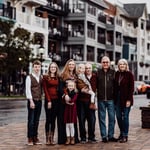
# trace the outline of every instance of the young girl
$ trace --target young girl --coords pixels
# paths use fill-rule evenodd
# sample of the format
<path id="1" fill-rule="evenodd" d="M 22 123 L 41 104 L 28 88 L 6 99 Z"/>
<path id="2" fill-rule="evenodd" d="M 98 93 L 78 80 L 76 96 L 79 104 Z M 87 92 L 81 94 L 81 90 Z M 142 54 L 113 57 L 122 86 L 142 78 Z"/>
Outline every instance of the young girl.
<path id="1" fill-rule="evenodd" d="M 91 85 L 88 79 L 86 78 L 85 73 L 85 65 L 83 64 L 79 64 L 78 67 L 77 72 L 78 76 L 77 85 L 80 91 L 84 93 L 90 94 L 91 96 L 91 103 L 89 107 L 90 107 L 90 109 L 96 110 L 97 109 L 95 103 L 95 94 L 92 89 Z"/>
<path id="2" fill-rule="evenodd" d="M 59 78 L 59 72 L 58 65 L 54 62 L 52 62 L 49 66 L 47 74 L 43 75 L 43 87 L 45 95 L 45 107 L 46 119 L 45 126 L 46 140 L 46 144 L 49 145 L 53 145 L 55 144 L 54 139 L 55 126 L 55 122 L 57 117 L 58 112 L 59 108 L 58 110 L 59 103 L 58 92 Z"/>
<path id="3" fill-rule="evenodd" d="M 74 123 L 77 123 L 77 114 L 76 105 L 77 95 L 75 82 L 71 80 L 69 80 L 67 84 L 67 94 L 70 98 L 70 100 L 69 101 L 65 101 L 65 106 L 64 117 L 64 121 L 66 124 L 66 131 L 67 139 L 65 144 L 67 145 L 70 144 L 74 145 L 75 143 L 74 134 L 75 136 Z"/>

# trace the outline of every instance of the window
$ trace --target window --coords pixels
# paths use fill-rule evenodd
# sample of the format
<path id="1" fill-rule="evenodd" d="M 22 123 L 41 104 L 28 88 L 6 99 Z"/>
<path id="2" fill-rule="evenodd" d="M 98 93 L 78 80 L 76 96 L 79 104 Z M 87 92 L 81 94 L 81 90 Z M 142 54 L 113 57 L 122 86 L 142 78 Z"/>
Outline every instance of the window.
<path id="1" fill-rule="evenodd" d="M 26 9 L 23 5 L 22 10 L 22 12 L 26 12 Z"/>
<path id="2" fill-rule="evenodd" d="M 141 28 L 143 31 L 144 27 L 144 23 L 145 22 L 141 21 Z"/>

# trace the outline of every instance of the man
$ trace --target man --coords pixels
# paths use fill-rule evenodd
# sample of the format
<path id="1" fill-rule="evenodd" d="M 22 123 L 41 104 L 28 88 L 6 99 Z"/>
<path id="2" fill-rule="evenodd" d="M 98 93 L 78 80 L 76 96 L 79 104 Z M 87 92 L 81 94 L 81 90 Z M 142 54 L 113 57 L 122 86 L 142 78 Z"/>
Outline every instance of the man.
<path id="1" fill-rule="evenodd" d="M 26 97 L 28 101 L 27 103 L 28 113 L 28 122 L 27 129 L 28 145 L 41 144 L 41 143 L 38 138 L 38 130 L 39 122 L 41 111 L 42 103 L 41 98 L 42 92 L 41 87 L 42 89 L 42 82 L 40 73 L 41 67 L 41 62 L 37 60 L 35 60 L 32 65 L 33 69 L 32 67 L 33 71 L 32 74 L 28 75 L 26 79 Z"/>
<path id="2" fill-rule="evenodd" d="M 98 108 L 98 114 L 100 129 L 101 136 L 102 138 L 102 142 L 106 143 L 106 142 L 110 141 L 111 142 L 117 142 L 117 139 L 115 138 L 114 137 L 115 116 L 114 99 L 113 101 L 114 94 L 113 96 L 114 86 L 114 82 L 115 72 L 114 70 L 110 68 L 110 61 L 109 57 L 105 56 L 101 59 L 102 68 L 98 70 L 97 77 L 97 84 Z M 106 110 L 108 113 L 108 133 L 106 130 Z"/>
<path id="3" fill-rule="evenodd" d="M 78 101 L 77 106 L 78 111 L 79 125 L 79 129 L 80 133 L 81 143 L 86 143 L 87 139 L 86 134 L 86 130 L 85 123 L 87 119 L 88 131 L 88 141 L 92 143 L 94 143 L 96 142 L 95 135 L 95 124 L 96 120 L 95 111 L 94 109 L 90 109 L 90 107 L 91 101 L 90 103 L 91 95 L 89 94 L 80 92 L 81 89 L 79 89 Z M 93 91 L 96 92 L 96 74 L 92 73 L 92 65 L 88 63 L 85 66 L 85 73 L 86 77 L 90 83 Z M 77 82 L 77 86 L 78 88 L 78 84 Z"/>

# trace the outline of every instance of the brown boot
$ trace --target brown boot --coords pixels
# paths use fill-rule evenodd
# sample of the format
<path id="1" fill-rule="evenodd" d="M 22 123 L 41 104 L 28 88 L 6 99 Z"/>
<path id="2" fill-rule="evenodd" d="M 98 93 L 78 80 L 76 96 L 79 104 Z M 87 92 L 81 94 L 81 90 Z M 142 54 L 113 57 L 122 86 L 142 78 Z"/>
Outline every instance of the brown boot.
<path id="1" fill-rule="evenodd" d="M 50 137 L 50 133 L 48 131 L 46 134 L 46 145 L 50 145 L 51 144 Z"/>
<path id="2" fill-rule="evenodd" d="M 75 144 L 75 141 L 74 137 L 71 137 L 70 144 L 73 145 Z"/>
<path id="3" fill-rule="evenodd" d="M 70 143 L 70 137 L 67 137 L 66 143 L 64 144 L 69 145 Z"/>
<path id="4" fill-rule="evenodd" d="M 33 138 L 28 138 L 28 144 L 26 145 L 33 146 L 34 145 L 33 140 Z"/>
<path id="5" fill-rule="evenodd" d="M 93 110 L 97 110 L 97 108 L 95 104 L 96 103 L 91 103 L 89 106 L 89 108 Z"/>
<path id="6" fill-rule="evenodd" d="M 34 145 L 42 145 L 42 144 L 38 138 L 39 137 L 34 137 L 33 139 Z"/>
<path id="7" fill-rule="evenodd" d="M 51 145 L 55 145 L 56 144 L 54 140 L 54 132 L 51 132 L 50 136 L 51 134 Z"/>

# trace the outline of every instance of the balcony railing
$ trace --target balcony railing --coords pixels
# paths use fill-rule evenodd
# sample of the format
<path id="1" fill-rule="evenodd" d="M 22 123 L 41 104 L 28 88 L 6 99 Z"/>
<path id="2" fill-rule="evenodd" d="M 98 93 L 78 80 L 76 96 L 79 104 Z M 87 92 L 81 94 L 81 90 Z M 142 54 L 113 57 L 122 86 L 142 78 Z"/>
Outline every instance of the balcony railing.
<path id="1" fill-rule="evenodd" d="M 62 12 L 67 14 L 69 11 L 69 4 L 65 2 L 62 1 L 58 3 L 56 2 L 48 2 L 47 7 L 50 8 L 57 11 L 54 13 L 58 13 Z"/>
<path id="2" fill-rule="evenodd" d="M 137 37 L 137 29 L 136 29 L 129 27 L 124 27 L 123 30 L 123 34 L 126 35 L 131 35 L 135 37 L 136 35 Z"/>
<path id="3" fill-rule="evenodd" d="M 98 37 L 98 43 L 105 44 L 106 44 L 106 38 L 102 36 L 99 34 Z"/>
<path id="4" fill-rule="evenodd" d="M 0 3 L 0 16 L 4 17 L 15 20 L 16 18 L 16 8 L 10 6 L 8 7 L 7 5 L 3 4 Z"/>
<path id="5" fill-rule="evenodd" d="M 90 38 L 95 39 L 95 31 L 90 29 L 88 29 L 87 32 L 87 36 Z"/>
<path id="6" fill-rule="evenodd" d="M 57 27 L 53 28 L 49 27 L 49 37 L 52 38 L 56 39 L 65 40 L 68 38 L 68 29 L 63 27 Z"/>
<path id="7" fill-rule="evenodd" d="M 21 12 L 17 11 L 16 18 L 17 21 L 21 23 L 33 26 L 39 27 L 45 29 L 49 30 L 48 29 L 48 19 L 46 18 L 37 17 L 37 16 L 26 13 Z"/>
<path id="8" fill-rule="evenodd" d="M 85 11 L 85 5 L 83 4 L 72 4 L 74 5 L 70 5 L 69 8 L 70 12 L 73 13 L 84 13 Z"/>
<path id="9" fill-rule="evenodd" d="M 101 23 L 106 23 L 106 16 L 101 14 L 99 14 L 98 17 L 98 21 L 103 22 Z"/>

